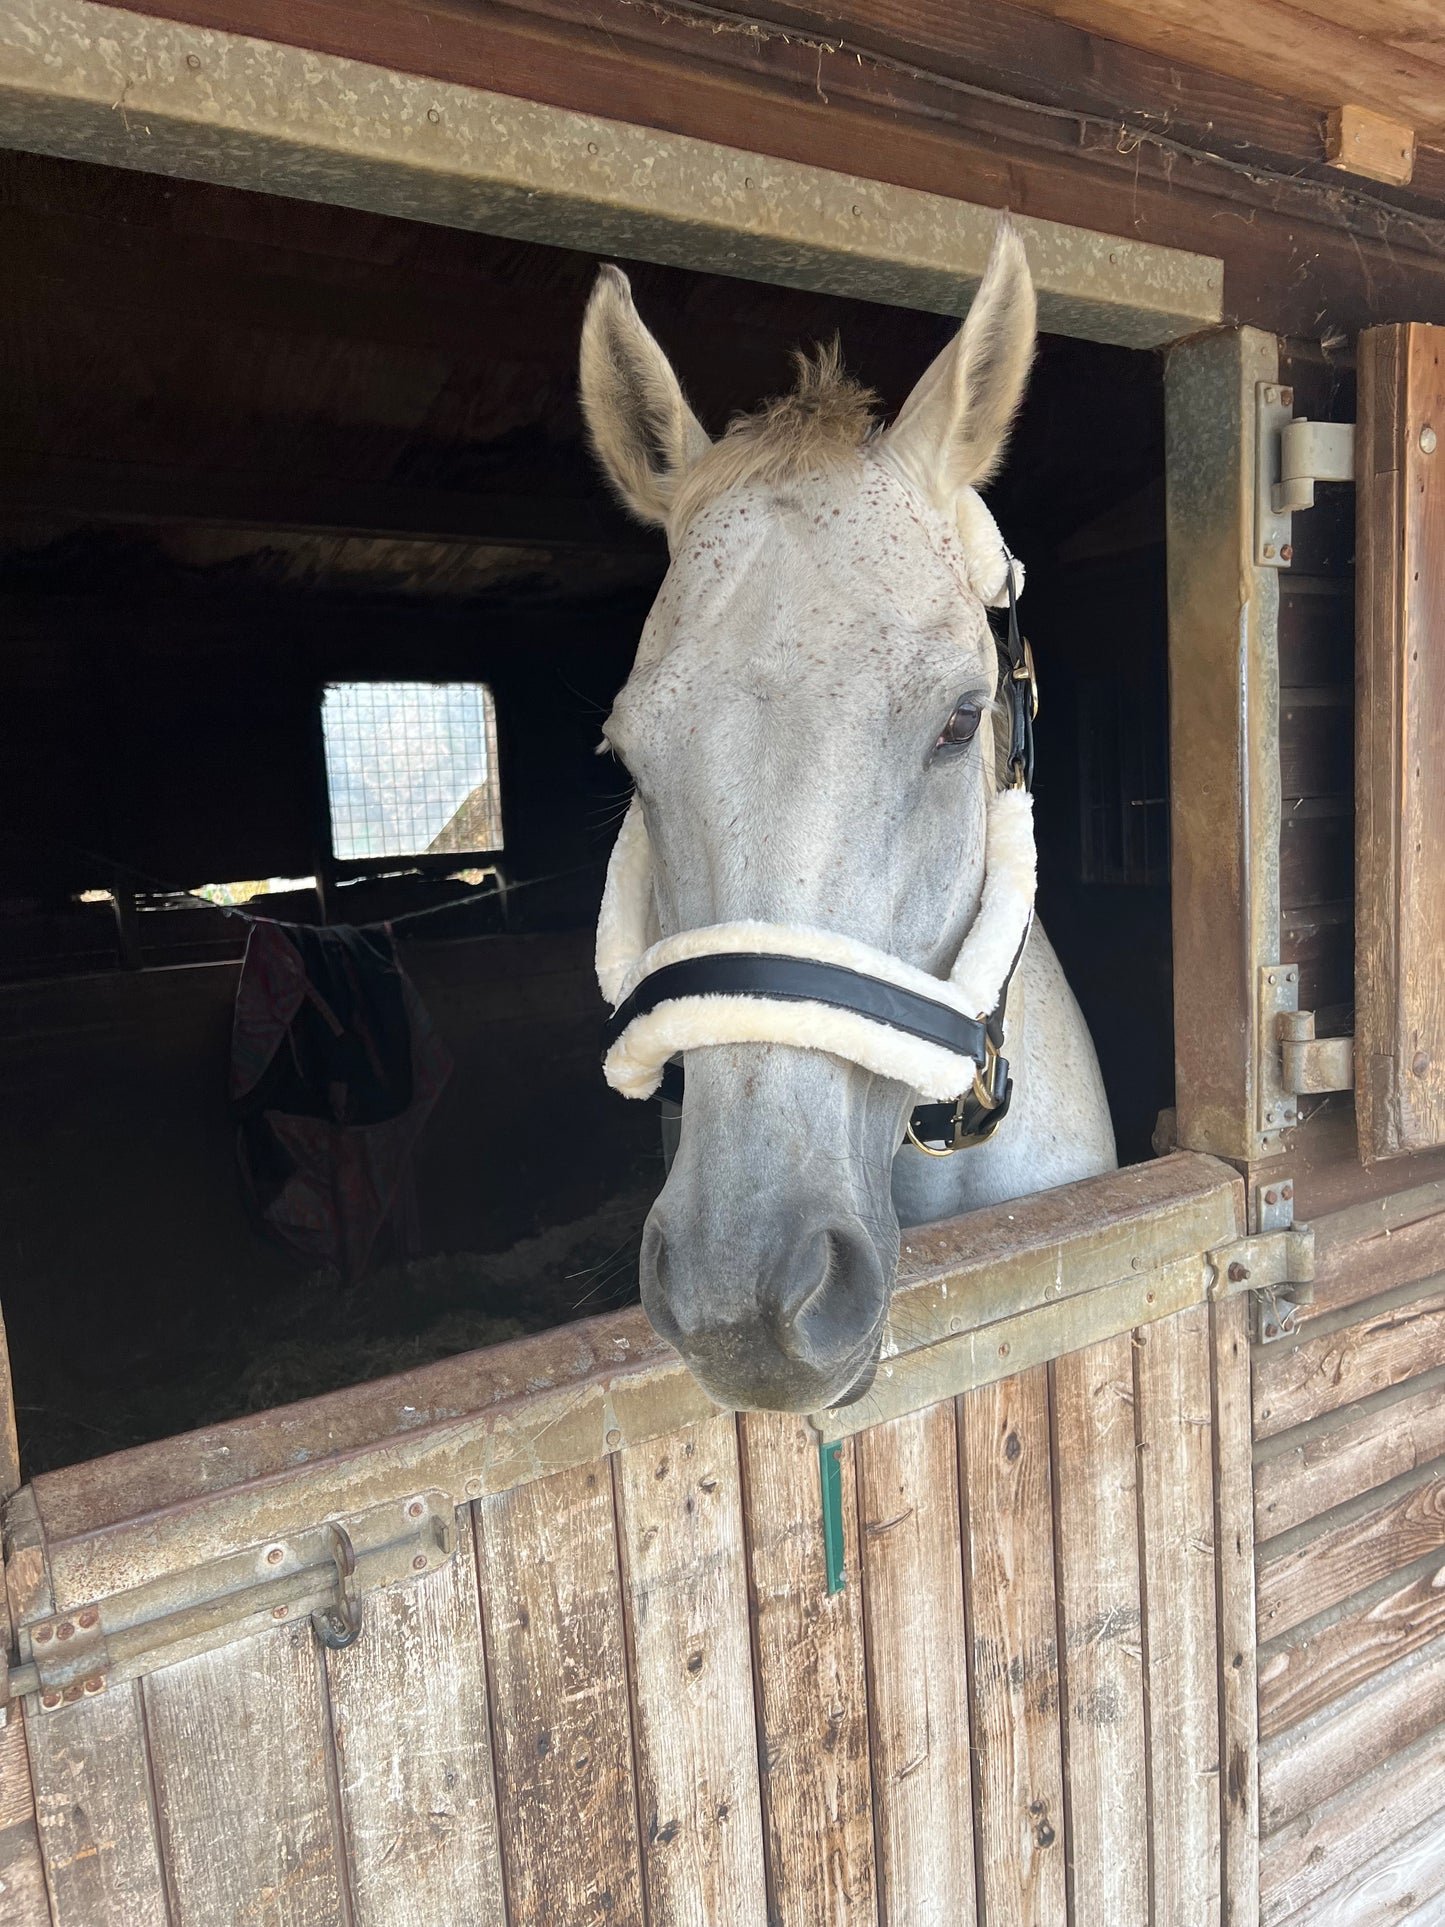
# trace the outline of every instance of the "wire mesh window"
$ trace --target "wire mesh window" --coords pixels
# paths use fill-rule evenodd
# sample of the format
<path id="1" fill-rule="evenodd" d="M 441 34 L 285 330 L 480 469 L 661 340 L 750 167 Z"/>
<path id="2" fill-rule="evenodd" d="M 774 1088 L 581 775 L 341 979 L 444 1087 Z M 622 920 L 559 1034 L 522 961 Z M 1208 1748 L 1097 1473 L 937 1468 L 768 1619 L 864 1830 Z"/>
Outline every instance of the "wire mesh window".
<path id="1" fill-rule="evenodd" d="M 1166 883 L 1169 877 L 1169 842 L 1167 744 L 1167 690 L 1162 677 L 1142 676 L 1085 681 L 1080 688 L 1081 881 L 1088 883 L 1143 885 Z"/>
<path id="2" fill-rule="evenodd" d="M 338 861 L 492 852 L 503 846 L 493 699 L 485 684 L 339 683 L 323 691 L 322 716 L 333 852 Z"/>

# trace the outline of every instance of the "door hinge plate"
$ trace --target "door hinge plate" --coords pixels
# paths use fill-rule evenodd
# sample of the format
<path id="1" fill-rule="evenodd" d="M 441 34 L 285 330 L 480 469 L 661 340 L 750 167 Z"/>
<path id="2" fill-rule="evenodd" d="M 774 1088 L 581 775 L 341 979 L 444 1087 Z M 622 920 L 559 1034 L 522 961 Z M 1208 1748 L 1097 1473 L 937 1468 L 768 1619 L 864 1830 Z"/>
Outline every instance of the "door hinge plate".
<path id="1" fill-rule="evenodd" d="M 1321 481 L 1353 482 L 1355 475 L 1355 424 L 1329 423 L 1294 418 L 1294 390 L 1276 383 L 1256 383 L 1255 436 L 1255 562 L 1258 567 L 1288 568 L 1293 558 L 1292 514 L 1314 506 L 1316 484 Z"/>
<path id="2" fill-rule="evenodd" d="M 450 1562 L 455 1552 L 453 1503 L 444 1492 L 428 1491 L 271 1542 L 253 1546 L 126 1593 L 33 1620 L 19 1629 L 21 1663 L 8 1669 L 6 1698 L 33 1695 L 43 1712 L 103 1693 L 109 1686 L 286 1623 L 312 1618 L 318 1638 L 332 1647 L 346 1644 L 358 1634 L 368 1594 L 420 1579 Z"/>

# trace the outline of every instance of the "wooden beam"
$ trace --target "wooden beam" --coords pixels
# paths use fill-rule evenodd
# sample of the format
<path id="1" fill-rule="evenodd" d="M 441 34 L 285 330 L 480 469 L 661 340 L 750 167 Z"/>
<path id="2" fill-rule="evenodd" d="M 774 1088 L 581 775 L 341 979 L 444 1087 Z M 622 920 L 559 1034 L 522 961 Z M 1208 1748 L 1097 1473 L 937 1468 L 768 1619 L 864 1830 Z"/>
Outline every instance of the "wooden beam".
<path id="1" fill-rule="evenodd" d="M 535 497 L 511 493 L 478 494 L 283 476 L 188 472 L 179 469 L 55 457 L 40 459 L 10 455 L 0 480 L 0 518 L 53 518 L 69 522 L 204 527 L 312 536 L 342 536 L 488 547 L 656 552 L 662 568 L 666 551 L 661 539 L 626 519 L 603 498 Z"/>
<path id="2" fill-rule="evenodd" d="M 393 66 L 924 189 L 1224 255 L 1226 319 L 1321 339 L 1403 311 L 1445 318 L 1445 270 L 1437 227 L 1445 210 L 1445 153 L 1420 151 L 1414 189 L 1349 190 L 1325 165 L 1323 116 L 1255 86 L 1125 47 L 1007 4 L 962 9 L 932 0 L 835 0 L 829 6 L 758 0 L 746 21 L 676 5 L 654 11 L 623 0 L 530 0 L 483 10 L 409 0 L 338 8 L 328 0 L 154 0 L 150 12 Z M 1244 216 L 1222 220 L 1222 205 Z"/>

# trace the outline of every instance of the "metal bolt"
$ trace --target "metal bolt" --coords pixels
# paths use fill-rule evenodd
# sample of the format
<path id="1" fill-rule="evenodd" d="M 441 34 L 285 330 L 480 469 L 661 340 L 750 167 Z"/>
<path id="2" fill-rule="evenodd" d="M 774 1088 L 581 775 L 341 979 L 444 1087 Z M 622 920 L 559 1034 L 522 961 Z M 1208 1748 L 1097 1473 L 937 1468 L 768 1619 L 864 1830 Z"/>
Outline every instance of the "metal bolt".
<path id="1" fill-rule="evenodd" d="M 620 1429 L 610 1427 L 605 1436 L 605 1443 L 609 1449 L 615 1449 L 621 1446 L 623 1441 L 623 1435 Z"/>
<path id="2" fill-rule="evenodd" d="M 1271 971 L 1268 975 L 1268 982 L 1272 985 L 1276 984 L 1277 980 L 1277 974 Z"/>
<path id="3" fill-rule="evenodd" d="M 424 1501 L 415 1499 L 407 1505 L 407 1515 L 415 1520 L 423 1516 L 425 1509 Z"/>
<path id="4" fill-rule="evenodd" d="M 1266 558 L 1273 558 L 1276 553 L 1276 546 L 1272 543 L 1265 543 L 1263 553 Z"/>
<path id="5" fill-rule="evenodd" d="M 77 1683 L 65 1689 L 62 1697 L 67 1702 L 76 1702 L 83 1696 L 84 1687 Z"/>
<path id="6" fill-rule="evenodd" d="M 1294 398 L 1292 388 L 1287 387 L 1280 390 L 1280 401 L 1282 405 L 1288 406 L 1292 406 Z"/>
<path id="7" fill-rule="evenodd" d="M 853 204 L 851 211 L 854 217 L 861 217 L 862 211 L 861 205 Z"/>
<path id="8" fill-rule="evenodd" d="M 92 1607 L 86 1609 L 79 1614 L 77 1622 L 80 1627 L 87 1629 L 94 1627 L 98 1622 L 99 1615 L 97 1609 Z"/>
<path id="9" fill-rule="evenodd" d="M 587 150 L 589 154 L 596 155 L 599 150 L 597 142 L 589 142 L 587 145 Z"/>
<path id="10" fill-rule="evenodd" d="M 438 110 L 434 108 L 427 109 L 427 119 L 430 124 L 435 125 L 439 124 L 441 116 Z"/>
<path id="11" fill-rule="evenodd" d="M 1437 437 L 1436 432 L 1430 424 L 1426 424 L 1420 429 L 1419 440 L 1421 452 L 1428 456 L 1434 453 L 1437 446 Z"/>
<path id="12" fill-rule="evenodd" d="M 1283 1186 L 1281 1192 L 1282 1198 L 1287 1201 L 1292 1200 L 1294 1195 L 1294 1188 L 1292 1183 Z"/>
<path id="13" fill-rule="evenodd" d="M 1264 399 L 1267 405 L 1275 405 L 1280 401 L 1279 392 L 1277 388 L 1273 386 L 1266 386 L 1264 392 Z"/>
<path id="14" fill-rule="evenodd" d="M 41 1704 L 48 1709 L 52 1709 L 61 1705 L 62 1697 L 60 1692 L 52 1690 L 41 1694 Z"/>
<path id="15" fill-rule="evenodd" d="M 33 1637 L 36 1644 L 48 1644 L 53 1637 L 53 1628 L 48 1625 L 42 1625 L 35 1630 Z"/>
<path id="16" fill-rule="evenodd" d="M 191 53 L 186 56 L 186 63 L 189 68 L 193 70 L 198 70 L 202 64 L 199 56 L 194 53 Z"/>
<path id="17" fill-rule="evenodd" d="M 1228 1279 L 1234 1283 L 1241 1283 L 1247 1280 L 1250 1275 L 1249 1269 L 1238 1261 L 1233 1261 L 1228 1268 Z"/>
<path id="18" fill-rule="evenodd" d="M 73 1637 L 75 1629 L 71 1622 L 67 1621 L 61 1623 L 56 1630 L 56 1636 L 58 1640 L 64 1641 Z"/>
<path id="19" fill-rule="evenodd" d="M 1278 1191 L 1271 1189 L 1265 1193 L 1265 1203 L 1272 1206 L 1279 1202 Z"/>
<path id="20" fill-rule="evenodd" d="M 1292 544 L 1286 544 L 1281 547 L 1280 552 L 1281 561 L 1289 562 L 1292 560 L 1293 550 Z"/>
<path id="21" fill-rule="evenodd" d="M 273 1566 L 281 1563 L 285 1555 L 282 1546 L 272 1546 L 266 1553 L 266 1563 Z"/>
<path id="22" fill-rule="evenodd" d="M 93 1675 L 86 1678 L 83 1684 L 83 1692 L 90 1695 L 99 1694 L 104 1688 L 104 1678 L 99 1675 Z"/>
<path id="23" fill-rule="evenodd" d="M 412 1564 L 413 1570 L 420 1571 L 425 1570 L 428 1564 L 428 1559 L 426 1553 L 420 1553 L 413 1557 Z"/>
<path id="24" fill-rule="evenodd" d="M 278 1605 L 272 1609 L 272 1618 L 279 1620 L 286 1618 L 289 1612 L 289 1608 L 284 1605 Z"/>
<path id="25" fill-rule="evenodd" d="M 1269 1107 L 1266 1112 L 1266 1122 L 1273 1123 L 1276 1117 L 1276 1111 L 1275 1107 Z"/>

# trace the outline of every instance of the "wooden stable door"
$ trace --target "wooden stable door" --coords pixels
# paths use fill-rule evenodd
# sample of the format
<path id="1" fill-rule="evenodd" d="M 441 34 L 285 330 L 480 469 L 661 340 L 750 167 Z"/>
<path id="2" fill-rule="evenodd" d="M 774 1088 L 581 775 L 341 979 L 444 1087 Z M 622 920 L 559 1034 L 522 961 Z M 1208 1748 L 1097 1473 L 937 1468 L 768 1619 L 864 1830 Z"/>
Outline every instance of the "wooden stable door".
<path id="1" fill-rule="evenodd" d="M 1225 1255 L 1242 1230 L 1242 1185 L 1223 1164 L 1187 1153 L 907 1235 L 896 1318 L 910 1345 L 887 1354 L 869 1407 L 807 1419 L 717 1412 L 633 1310 L 37 1479 L 8 1508 L 8 1578 L 20 1634 L 11 1687 L 22 1698 L 53 1927 L 859 1927 L 1244 1927 L 1256 1919 L 1253 1596 L 1247 1315 Z M 44 1923 L 39 1893 L 0 1920 Z"/>

